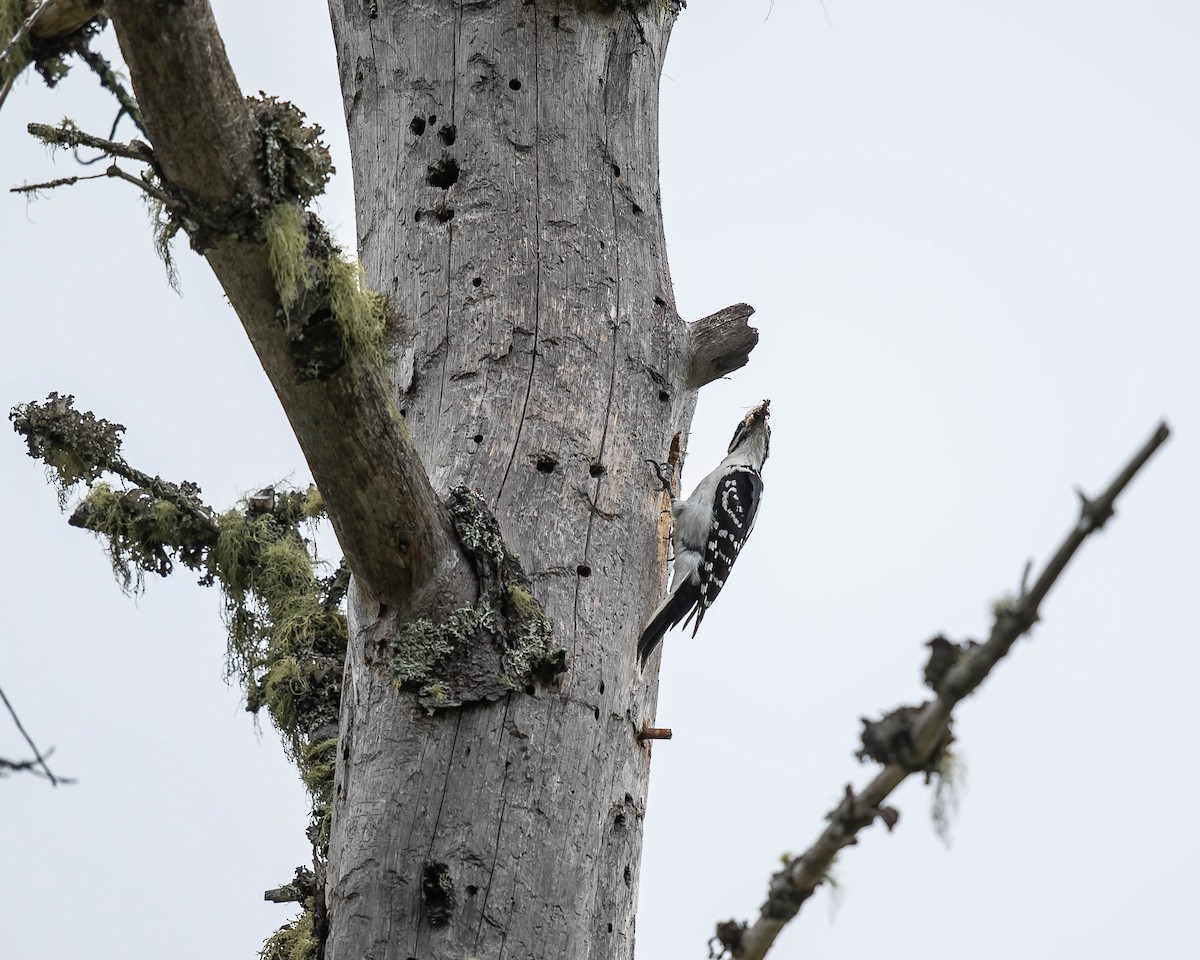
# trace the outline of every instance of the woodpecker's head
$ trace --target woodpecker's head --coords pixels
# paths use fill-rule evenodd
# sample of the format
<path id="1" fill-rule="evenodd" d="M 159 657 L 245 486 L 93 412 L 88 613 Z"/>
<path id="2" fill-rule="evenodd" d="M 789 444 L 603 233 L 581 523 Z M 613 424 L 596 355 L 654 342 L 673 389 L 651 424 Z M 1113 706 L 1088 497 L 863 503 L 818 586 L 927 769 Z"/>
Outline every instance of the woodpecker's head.
<path id="1" fill-rule="evenodd" d="M 751 410 L 739 424 L 729 446 L 729 454 L 740 453 L 745 455 L 757 468 L 761 468 L 769 453 L 770 429 L 768 422 L 770 402 L 768 398 L 759 406 Z"/>

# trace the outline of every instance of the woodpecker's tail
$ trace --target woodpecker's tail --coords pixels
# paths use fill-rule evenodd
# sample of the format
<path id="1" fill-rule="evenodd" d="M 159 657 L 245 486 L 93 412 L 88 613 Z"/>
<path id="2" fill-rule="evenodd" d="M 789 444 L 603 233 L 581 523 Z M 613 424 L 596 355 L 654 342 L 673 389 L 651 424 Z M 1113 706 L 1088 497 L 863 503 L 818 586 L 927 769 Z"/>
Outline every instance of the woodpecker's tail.
<path id="1" fill-rule="evenodd" d="M 658 608 L 641 634 L 638 645 L 639 662 L 643 668 L 666 632 L 681 622 L 695 605 L 698 598 L 698 587 L 686 580 Z"/>

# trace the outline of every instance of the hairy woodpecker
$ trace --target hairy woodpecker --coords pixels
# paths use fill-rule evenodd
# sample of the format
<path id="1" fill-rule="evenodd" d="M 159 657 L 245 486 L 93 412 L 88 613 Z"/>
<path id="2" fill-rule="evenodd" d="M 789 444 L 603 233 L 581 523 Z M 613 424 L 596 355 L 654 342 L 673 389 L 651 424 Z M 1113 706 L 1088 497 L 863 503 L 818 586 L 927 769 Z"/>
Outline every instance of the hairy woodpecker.
<path id="1" fill-rule="evenodd" d="M 698 484 L 688 500 L 672 499 L 672 543 L 674 555 L 673 577 L 669 594 L 656 611 L 642 633 L 637 647 L 642 667 L 667 631 L 682 621 L 685 628 L 694 615 L 693 637 L 709 608 L 725 584 L 735 561 L 753 527 L 762 493 L 761 469 L 769 453 L 769 400 L 765 400 L 739 423 L 724 460 Z M 664 480 L 665 489 L 670 491 L 670 483 Z"/>

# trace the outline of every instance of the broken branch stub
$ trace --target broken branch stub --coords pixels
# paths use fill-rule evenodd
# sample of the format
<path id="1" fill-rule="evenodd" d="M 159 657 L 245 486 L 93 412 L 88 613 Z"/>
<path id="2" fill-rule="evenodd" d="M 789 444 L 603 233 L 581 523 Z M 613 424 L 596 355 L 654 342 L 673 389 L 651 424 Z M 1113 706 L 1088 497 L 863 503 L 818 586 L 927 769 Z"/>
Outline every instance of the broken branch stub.
<path id="1" fill-rule="evenodd" d="M 688 327 L 691 345 L 686 386 L 690 389 L 697 389 L 724 376 L 745 365 L 759 338 L 758 330 L 746 322 L 755 309 L 747 304 L 742 303 L 727 307 L 692 323 Z"/>

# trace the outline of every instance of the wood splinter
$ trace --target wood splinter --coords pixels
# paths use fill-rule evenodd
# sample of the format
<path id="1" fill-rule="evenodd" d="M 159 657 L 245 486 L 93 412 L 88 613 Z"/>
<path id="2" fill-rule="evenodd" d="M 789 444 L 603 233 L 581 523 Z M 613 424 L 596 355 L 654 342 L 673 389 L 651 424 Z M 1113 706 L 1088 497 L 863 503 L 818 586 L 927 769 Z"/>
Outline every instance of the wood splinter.
<path id="1" fill-rule="evenodd" d="M 670 740 L 673 736 L 673 731 L 669 728 L 665 728 L 649 726 L 643 726 L 638 735 L 639 742 L 644 742 L 648 740 Z"/>

